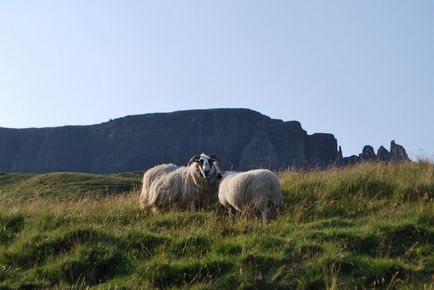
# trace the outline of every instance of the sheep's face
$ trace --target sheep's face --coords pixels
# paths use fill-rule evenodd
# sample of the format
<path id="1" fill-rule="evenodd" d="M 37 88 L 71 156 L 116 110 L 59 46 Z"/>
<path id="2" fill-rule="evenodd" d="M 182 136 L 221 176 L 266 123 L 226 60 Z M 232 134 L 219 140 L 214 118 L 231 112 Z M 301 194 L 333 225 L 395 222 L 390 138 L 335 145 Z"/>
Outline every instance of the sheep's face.
<path id="1" fill-rule="evenodd" d="M 192 158 L 189 163 L 189 165 L 194 162 L 198 164 L 199 170 L 201 174 L 205 179 L 209 180 L 213 177 L 217 175 L 219 171 L 217 164 L 219 160 L 216 156 L 213 155 L 209 156 L 203 153 L 201 155 L 197 155 Z"/>

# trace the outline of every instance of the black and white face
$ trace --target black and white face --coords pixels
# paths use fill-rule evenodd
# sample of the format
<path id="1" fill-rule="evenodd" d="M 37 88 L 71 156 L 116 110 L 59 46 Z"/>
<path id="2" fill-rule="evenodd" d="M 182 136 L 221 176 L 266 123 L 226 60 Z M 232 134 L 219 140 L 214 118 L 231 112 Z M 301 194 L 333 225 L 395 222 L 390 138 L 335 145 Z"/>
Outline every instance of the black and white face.
<path id="1" fill-rule="evenodd" d="M 213 176 L 218 174 L 218 170 L 219 171 L 217 166 L 218 158 L 214 156 L 209 156 L 203 153 L 201 155 L 197 155 L 192 158 L 189 163 L 189 165 L 193 162 L 194 162 L 198 163 L 200 172 L 205 179 L 209 179 Z"/>
<path id="2" fill-rule="evenodd" d="M 211 157 L 204 154 L 201 154 L 198 162 L 200 166 L 200 171 L 204 178 L 209 178 L 210 175 L 213 168 L 213 164 L 215 160 L 211 158 Z"/>

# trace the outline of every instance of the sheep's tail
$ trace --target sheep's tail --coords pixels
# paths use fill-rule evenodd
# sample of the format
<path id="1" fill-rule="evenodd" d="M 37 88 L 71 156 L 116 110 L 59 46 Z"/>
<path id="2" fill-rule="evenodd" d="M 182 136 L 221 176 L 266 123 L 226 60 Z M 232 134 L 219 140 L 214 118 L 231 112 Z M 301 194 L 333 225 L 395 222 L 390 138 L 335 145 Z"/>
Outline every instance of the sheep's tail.
<path id="1" fill-rule="evenodd" d="M 140 204 L 140 208 L 143 209 L 148 209 L 149 207 L 150 189 L 152 181 L 153 182 L 152 178 L 153 180 L 152 176 L 150 176 L 149 172 L 145 172 L 145 173 L 142 180 L 142 189 L 139 198 Z"/>
<path id="2" fill-rule="evenodd" d="M 150 207 L 148 199 L 149 198 L 148 194 L 149 195 L 147 191 L 142 191 L 139 198 L 140 208 L 145 210 L 150 208 L 148 207 Z"/>

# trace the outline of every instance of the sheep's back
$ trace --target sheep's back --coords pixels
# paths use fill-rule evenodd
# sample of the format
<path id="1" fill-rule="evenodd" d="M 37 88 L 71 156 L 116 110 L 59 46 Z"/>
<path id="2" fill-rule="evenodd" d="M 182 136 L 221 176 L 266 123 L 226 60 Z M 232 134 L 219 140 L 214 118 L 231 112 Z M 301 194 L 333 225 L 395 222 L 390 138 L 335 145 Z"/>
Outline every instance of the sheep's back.
<path id="1" fill-rule="evenodd" d="M 244 172 L 235 173 L 231 173 L 224 177 L 220 185 L 219 192 L 219 198 L 221 202 L 228 202 L 234 207 L 240 210 L 249 203 L 252 202 L 258 204 L 265 202 L 269 200 L 281 205 L 281 189 L 279 180 L 277 176 L 269 170 L 261 169 L 257 169 Z"/>
<path id="2" fill-rule="evenodd" d="M 279 179 L 276 174 L 275 174 L 269 170 L 263 169 L 253 170 L 249 171 L 249 178 L 246 178 L 251 181 L 251 185 L 252 191 L 258 195 L 267 196 L 268 200 L 272 201 L 278 205 L 281 205 L 282 201 L 282 194 L 281 187 Z"/>
<path id="3" fill-rule="evenodd" d="M 204 183 L 199 174 L 193 166 L 188 167 L 178 167 L 176 170 L 172 171 L 158 179 L 154 184 L 155 197 L 157 199 L 153 202 L 159 204 L 170 203 L 176 203 L 182 206 L 188 205 L 192 201 L 198 199 L 203 189 L 202 184 Z"/>
<path id="4" fill-rule="evenodd" d="M 163 175 L 164 175 L 177 169 L 177 166 L 173 164 L 162 164 L 154 167 L 146 171 L 143 178 L 143 187 L 149 188 L 150 184 Z"/>

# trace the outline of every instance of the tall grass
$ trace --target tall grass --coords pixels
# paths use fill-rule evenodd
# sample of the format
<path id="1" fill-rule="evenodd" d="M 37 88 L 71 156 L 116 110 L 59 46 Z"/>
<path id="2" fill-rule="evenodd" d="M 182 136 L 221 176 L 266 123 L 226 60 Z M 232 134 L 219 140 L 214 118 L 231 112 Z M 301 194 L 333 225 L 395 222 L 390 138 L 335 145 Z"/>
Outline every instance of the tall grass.
<path id="1" fill-rule="evenodd" d="M 396 164 L 363 164 L 349 168 L 301 172 L 294 170 L 279 173 L 284 193 L 285 207 L 284 214 L 267 226 L 262 225 L 259 218 L 255 220 L 242 218 L 234 222 L 227 221 L 225 212 L 216 205 L 207 210 L 193 214 L 186 212 L 170 212 L 159 215 L 145 213 L 138 208 L 138 187 L 141 174 L 111 175 L 52 174 L 41 175 L 3 174 L 0 178 L 0 195 L 3 201 L 0 205 L 0 289 L 45 288 L 155 289 L 180 288 L 205 289 L 352 289 L 374 288 L 389 289 L 432 289 L 434 268 L 434 165 L 426 162 Z"/>

